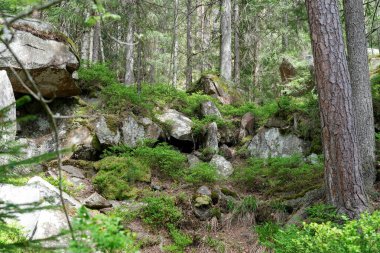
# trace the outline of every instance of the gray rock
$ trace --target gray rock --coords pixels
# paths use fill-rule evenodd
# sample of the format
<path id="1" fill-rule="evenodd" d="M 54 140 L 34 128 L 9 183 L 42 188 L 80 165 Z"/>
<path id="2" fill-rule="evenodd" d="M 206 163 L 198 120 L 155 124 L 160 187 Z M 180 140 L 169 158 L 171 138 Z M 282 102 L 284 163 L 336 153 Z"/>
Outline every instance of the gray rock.
<path id="1" fill-rule="evenodd" d="M 229 160 L 233 160 L 235 158 L 236 154 L 236 153 L 235 149 L 231 148 L 224 144 L 220 148 L 220 152 L 225 158 Z"/>
<path id="2" fill-rule="evenodd" d="M 219 142 L 218 129 L 217 125 L 214 121 L 207 126 L 207 130 L 205 143 L 205 147 L 210 149 L 216 152 L 217 153 L 219 149 L 218 144 Z"/>
<path id="3" fill-rule="evenodd" d="M 43 96 L 50 97 L 61 97 L 72 96 L 80 94 L 80 90 L 72 77 L 72 73 L 79 68 L 79 60 L 73 52 L 72 47 L 65 37 L 57 32 L 49 25 L 38 20 L 27 19 L 15 22 L 12 26 L 15 30 L 11 41 L 9 45 L 16 54 L 17 58 L 21 61 L 22 65 L 28 70 L 38 86 Z M 0 68 L 7 71 L 15 92 L 28 93 L 10 69 L 12 66 L 20 76 L 23 81 L 28 80 L 14 57 L 9 50 L 7 50 L 4 44 L 0 44 Z M 0 23 L 3 23 L 1 19 Z"/>
<path id="4" fill-rule="evenodd" d="M 380 66 L 380 57 L 372 57 L 374 58 L 370 58 L 369 62 L 370 70 L 373 71 L 379 68 Z"/>
<path id="5" fill-rule="evenodd" d="M 150 119 L 148 118 L 142 118 L 140 121 L 140 123 L 144 126 L 145 132 L 145 138 L 154 139 L 154 140 L 159 139 L 162 135 L 163 137 L 163 130 L 155 123 Z"/>
<path id="6" fill-rule="evenodd" d="M 193 154 L 188 154 L 187 157 L 189 165 L 190 168 L 194 167 L 197 164 L 201 162 L 201 161 L 198 157 Z"/>
<path id="7" fill-rule="evenodd" d="M 251 156 L 256 157 L 264 158 L 273 157 L 283 157 L 288 156 L 299 153 L 304 153 L 307 145 L 307 143 L 293 134 L 289 134 L 283 135 L 278 128 L 272 128 L 268 129 L 264 128 L 259 131 L 259 132 L 251 141 L 248 146 L 248 150 Z"/>
<path id="8" fill-rule="evenodd" d="M 122 140 L 123 144 L 125 144 L 131 147 L 137 147 L 135 146 L 139 143 L 138 142 L 144 139 L 145 135 L 144 127 L 138 123 L 134 117 L 130 115 L 128 115 L 124 121 L 123 121 L 121 130 L 122 134 Z"/>
<path id="9" fill-rule="evenodd" d="M 158 115 L 157 117 L 160 122 L 166 124 L 170 126 L 170 136 L 171 136 L 179 140 L 193 141 L 192 140 L 192 121 L 187 117 L 181 113 L 177 111 L 172 109 L 167 109 L 162 115 Z"/>
<path id="10" fill-rule="evenodd" d="M 2 70 L 0 72 L 0 89 L 1 93 L 0 100 L 0 111 L 5 110 L 3 116 L 4 117 L 0 117 L 0 144 L 11 141 L 14 141 L 15 139 L 17 129 L 16 118 L 16 110 L 15 99 L 11 83 L 6 72 Z"/>
<path id="11" fill-rule="evenodd" d="M 95 132 L 100 144 L 105 145 L 115 145 L 119 144 L 121 139 L 119 130 L 117 129 L 114 131 L 110 130 L 107 124 L 106 120 L 104 116 L 101 116 L 98 120 L 95 125 Z"/>
<path id="12" fill-rule="evenodd" d="M 85 126 L 81 126 L 76 128 L 68 130 L 67 133 L 64 129 L 65 133 L 63 136 L 62 143 L 63 147 L 76 147 L 74 152 L 64 153 L 64 157 L 69 157 L 74 155 L 75 152 L 76 159 L 87 160 L 91 160 L 91 157 L 92 153 L 96 153 L 96 151 L 92 146 L 92 144 L 94 140 L 94 136 L 92 132 L 86 127 Z"/>
<path id="13" fill-rule="evenodd" d="M 62 170 L 69 174 L 70 174 L 71 177 L 75 177 L 80 179 L 84 179 L 85 177 L 85 176 L 82 171 L 81 169 L 80 171 L 80 169 L 70 165 L 64 165 L 63 167 L 62 165 Z"/>
<path id="14" fill-rule="evenodd" d="M 234 99 L 233 98 L 223 86 L 219 83 L 220 79 L 217 76 L 213 75 L 202 75 L 200 79 L 194 86 L 190 88 L 188 92 L 192 93 L 195 92 L 201 91 L 208 95 L 209 95 L 216 98 L 223 104 L 230 104 L 232 103 Z"/>
<path id="15" fill-rule="evenodd" d="M 241 121 L 241 128 L 247 131 L 248 135 L 253 135 L 254 131 L 254 127 L 255 121 L 254 115 L 252 113 L 248 112 L 249 113 L 244 114 Z"/>
<path id="16" fill-rule="evenodd" d="M 201 112 L 203 116 L 213 116 L 222 117 L 221 113 L 220 112 L 214 103 L 210 101 L 206 101 L 206 102 L 201 103 Z"/>
<path id="17" fill-rule="evenodd" d="M 219 176 L 226 177 L 230 176 L 233 172 L 234 170 L 232 164 L 228 161 L 222 156 L 218 155 L 214 155 L 211 160 L 210 163 L 210 164 L 214 165 L 217 169 Z"/>
<path id="18" fill-rule="evenodd" d="M 83 202 L 86 207 L 93 209 L 100 209 L 105 208 L 113 206 L 112 205 L 109 201 L 102 196 L 96 192 L 95 192 L 92 194 L 87 198 Z"/>
<path id="19" fill-rule="evenodd" d="M 309 155 L 306 159 L 306 161 L 313 165 L 318 164 L 319 162 L 319 158 L 317 154 L 313 153 Z"/>
<path id="20" fill-rule="evenodd" d="M 194 213 L 198 219 L 202 220 L 206 220 L 210 218 L 211 218 L 211 214 L 212 200 L 210 196 L 204 195 L 195 195 L 193 199 L 193 209 Z"/>
<path id="21" fill-rule="evenodd" d="M 211 191 L 207 186 L 202 186 L 197 189 L 197 194 L 203 195 L 207 195 L 207 196 L 211 197 L 212 192 Z"/>

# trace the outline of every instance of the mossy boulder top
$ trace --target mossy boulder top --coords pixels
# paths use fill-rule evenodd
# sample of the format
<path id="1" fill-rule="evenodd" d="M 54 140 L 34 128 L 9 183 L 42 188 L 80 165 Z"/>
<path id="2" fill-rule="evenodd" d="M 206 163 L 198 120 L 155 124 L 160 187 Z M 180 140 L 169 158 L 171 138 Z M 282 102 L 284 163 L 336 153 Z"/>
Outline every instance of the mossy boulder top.
<path id="1" fill-rule="evenodd" d="M 71 40 L 63 34 L 56 31 L 53 26 L 38 20 L 28 19 L 15 21 L 11 26 L 11 33 L 5 35 L 9 41 L 9 46 L 25 69 L 29 71 L 43 96 L 48 97 L 64 97 L 78 95 L 80 90 L 73 77 L 73 73 L 79 68 L 79 60 L 75 52 L 75 46 Z M 7 49 L 6 45 L 0 43 L 0 69 L 6 70 L 8 74 L 12 84 L 14 92 L 24 93 L 28 93 L 16 76 L 12 72 L 11 68 L 14 68 L 26 85 L 30 85 L 30 83 L 11 51 Z M 4 24 L 4 20 L 0 20 L 0 24 Z"/>

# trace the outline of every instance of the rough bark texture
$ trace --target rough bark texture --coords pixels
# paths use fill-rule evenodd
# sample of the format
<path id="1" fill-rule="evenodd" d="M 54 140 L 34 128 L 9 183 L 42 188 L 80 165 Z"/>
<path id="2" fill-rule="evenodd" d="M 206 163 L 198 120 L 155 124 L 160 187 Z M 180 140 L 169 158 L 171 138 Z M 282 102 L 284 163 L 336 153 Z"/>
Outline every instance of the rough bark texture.
<path id="1" fill-rule="evenodd" d="M 339 12 L 336 0 L 306 0 L 307 10 L 308 10 L 313 52 L 315 64 L 315 71 L 317 79 L 317 88 L 319 95 L 319 101 L 321 114 L 323 146 L 325 158 L 325 178 L 327 197 L 328 201 L 338 208 L 339 211 L 346 214 L 350 217 L 356 217 L 368 208 L 368 202 L 364 187 L 360 166 L 360 160 L 358 148 L 358 142 L 355 128 L 349 75 L 343 40 L 342 30 L 339 18 Z"/>
<path id="2" fill-rule="evenodd" d="M 177 30 L 178 22 L 178 10 L 179 0 L 174 0 L 174 14 L 173 33 L 173 78 L 172 82 L 173 86 L 176 86 L 177 84 L 177 78 L 178 60 L 178 41 L 177 34 L 178 28 Z"/>
<path id="3" fill-rule="evenodd" d="M 186 88 L 188 88 L 191 86 L 192 80 L 192 57 L 192 38 L 191 34 L 192 24 L 192 19 L 191 21 L 192 15 L 191 16 L 192 9 L 191 11 L 192 2 L 191 0 L 187 0 L 187 56 L 186 75 Z"/>
<path id="4" fill-rule="evenodd" d="M 344 0 L 344 7 L 348 56 L 348 65 L 350 74 L 353 99 L 353 104 L 357 134 L 360 141 L 359 146 L 361 164 L 364 182 L 367 189 L 371 189 L 376 178 L 375 163 L 375 139 L 373 110 L 371 90 L 369 75 L 369 70 L 367 50 L 367 45 L 365 29 L 365 24 L 363 4 L 362 0 Z"/>
<path id="5" fill-rule="evenodd" d="M 93 40 L 93 49 L 92 58 L 92 62 L 95 63 L 100 61 L 100 45 L 101 47 L 100 38 L 101 34 L 100 33 L 100 22 L 98 21 L 94 27 Z"/>
<path id="6" fill-rule="evenodd" d="M 221 0 L 221 17 L 220 26 L 221 36 L 220 59 L 220 72 L 221 76 L 227 80 L 231 80 L 232 71 L 231 64 L 231 0 Z"/>
<path id="7" fill-rule="evenodd" d="M 125 54 L 126 59 L 125 74 L 124 83 L 127 85 L 131 85 L 135 82 L 134 73 L 134 46 L 133 42 L 134 28 L 134 22 L 133 11 L 129 11 L 128 19 L 129 18 L 127 29 L 127 33 L 126 42 L 128 43 L 126 46 L 126 56 Z"/>
<path id="8" fill-rule="evenodd" d="M 240 52 L 239 47 L 240 49 L 239 42 L 239 4 L 238 0 L 234 0 L 234 80 L 235 84 L 239 84 L 240 80 Z"/>

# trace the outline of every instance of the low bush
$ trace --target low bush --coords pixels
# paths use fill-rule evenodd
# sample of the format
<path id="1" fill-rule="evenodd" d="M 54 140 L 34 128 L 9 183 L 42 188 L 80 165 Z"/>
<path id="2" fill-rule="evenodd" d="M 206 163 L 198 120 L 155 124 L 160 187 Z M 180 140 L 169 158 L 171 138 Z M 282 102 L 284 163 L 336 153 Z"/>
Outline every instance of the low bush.
<path id="1" fill-rule="evenodd" d="M 203 162 L 199 162 L 193 167 L 189 168 L 185 177 L 185 181 L 191 183 L 196 184 L 213 183 L 217 181 L 218 180 L 218 176 L 216 167 L 207 163 Z"/>
<path id="2" fill-rule="evenodd" d="M 106 252 L 124 252 L 137 253 L 138 249 L 134 235 L 123 230 L 120 224 L 120 219 L 106 216 L 104 215 L 96 215 L 92 218 L 84 207 L 83 207 L 78 210 L 78 215 L 73 220 L 72 224 L 76 240 L 70 241 L 68 252 L 77 253 Z"/>
<path id="3" fill-rule="evenodd" d="M 332 205 L 320 204 L 315 204 L 306 209 L 307 219 L 308 222 L 321 223 L 331 221 L 329 222 L 338 223 L 336 224 L 341 223 L 346 220 L 348 218 L 338 213 L 337 209 L 333 206 Z"/>
<path id="4" fill-rule="evenodd" d="M 169 223 L 174 225 L 178 223 L 182 217 L 182 212 L 180 208 L 176 207 L 174 199 L 167 196 L 162 195 L 162 196 L 151 197 L 147 197 L 142 200 L 148 205 L 140 211 L 140 217 L 143 221 L 145 223 L 151 227 L 155 229 L 162 228 L 166 227 Z"/>
<path id="5" fill-rule="evenodd" d="M 118 83 L 117 77 L 115 72 L 110 69 L 107 64 L 99 63 L 95 63 L 87 67 L 82 65 L 78 72 L 80 83 L 81 88 L 85 91 L 89 92 L 89 93 L 100 90 L 104 87 L 114 84 Z"/>
<path id="6" fill-rule="evenodd" d="M 148 166 L 136 159 L 132 157 L 121 157 L 109 156 L 95 163 L 95 168 L 99 171 L 93 179 L 93 183 L 104 196 L 109 199 L 114 199 L 121 200 L 132 197 L 136 194 L 131 186 L 136 181 L 150 182 L 150 170 Z"/>
<path id="7" fill-rule="evenodd" d="M 291 226 L 284 228 L 280 228 L 276 227 L 273 229 L 269 226 L 258 228 L 256 230 L 259 234 L 259 239 L 261 243 L 279 253 L 341 253 L 367 253 L 380 252 L 380 212 L 376 210 L 373 214 L 363 213 L 360 219 L 348 221 L 342 226 L 329 222 L 320 224 L 314 223 L 306 224 L 305 222 L 302 227 Z"/>
<path id="8" fill-rule="evenodd" d="M 187 247 L 193 243 L 193 241 L 191 237 L 189 235 L 185 234 L 175 227 L 174 225 L 170 224 L 168 225 L 169 233 L 173 241 L 173 244 L 164 247 L 164 248 L 166 251 L 178 253 L 184 252 L 184 251 L 186 248 Z"/>
<path id="9" fill-rule="evenodd" d="M 281 157 L 264 159 L 252 158 L 248 160 L 248 166 L 240 169 L 236 170 L 233 177 L 236 183 L 240 186 L 245 186 L 247 189 L 254 190 L 261 192 L 268 196 L 287 198 L 292 198 L 301 196 L 308 191 L 315 189 L 321 186 L 323 181 L 323 163 L 312 164 L 306 163 L 302 157 L 298 155 L 289 157 Z"/>

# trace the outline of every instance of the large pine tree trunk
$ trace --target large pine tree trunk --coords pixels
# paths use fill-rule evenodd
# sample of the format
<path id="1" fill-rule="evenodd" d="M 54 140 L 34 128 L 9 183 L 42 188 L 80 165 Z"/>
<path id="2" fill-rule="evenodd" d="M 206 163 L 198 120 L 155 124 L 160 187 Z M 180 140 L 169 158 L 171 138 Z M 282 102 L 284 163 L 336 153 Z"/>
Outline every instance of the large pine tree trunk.
<path id="1" fill-rule="evenodd" d="M 128 21 L 127 32 L 126 43 L 128 43 L 126 46 L 126 52 L 125 56 L 126 58 L 125 75 L 124 82 L 126 85 L 130 85 L 134 84 L 135 80 L 134 75 L 134 46 L 133 42 L 134 30 L 134 22 L 133 11 L 129 11 L 128 16 L 129 20 Z"/>
<path id="2" fill-rule="evenodd" d="M 178 24 L 178 10 L 179 0 L 174 0 L 174 14 L 173 33 L 173 75 L 172 82 L 173 86 L 177 86 L 177 80 L 178 62 L 178 40 L 177 36 L 178 28 L 177 30 Z"/>
<path id="3" fill-rule="evenodd" d="M 231 80 L 232 73 L 231 60 L 231 23 L 231 0 L 221 0 L 221 12 L 220 27 L 221 35 L 220 58 L 220 73 L 222 77 L 229 81 Z"/>
<path id="4" fill-rule="evenodd" d="M 358 141 L 356 133 L 354 120 L 351 89 L 347 62 L 345 54 L 345 49 L 337 4 L 337 0 L 306 0 L 307 10 L 308 10 L 313 52 L 315 64 L 315 71 L 316 75 L 322 126 L 322 139 L 325 158 L 325 178 L 327 197 L 330 203 L 337 207 L 339 211 L 346 214 L 350 217 L 356 217 L 362 212 L 368 209 L 368 202 L 364 187 L 360 165 L 360 158 L 358 148 Z"/>
<path id="5" fill-rule="evenodd" d="M 375 163 L 375 139 L 373 110 L 368 61 L 367 48 L 363 2 L 362 0 L 344 0 L 344 7 L 348 56 L 348 64 L 351 80 L 355 121 L 358 138 L 360 140 L 359 145 L 360 156 L 364 182 L 367 189 L 371 189 L 376 178 Z"/>
<path id="6" fill-rule="evenodd" d="M 234 80 L 235 84 L 239 84 L 240 80 L 240 55 L 239 36 L 239 2 L 238 0 L 234 0 Z"/>
<path id="7" fill-rule="evenodd" d="M 192 14 L 191 16 L 192 9 L 191 11 L 192 2 L 191 0 L 187 0 L 187 55 L 186 74 L 186 88 L 188 88 L 191 86 L 192 80 L 192 57 L 193 59 L 192 50 L 192 38 L 191 34 L 192 24 Z"/>

